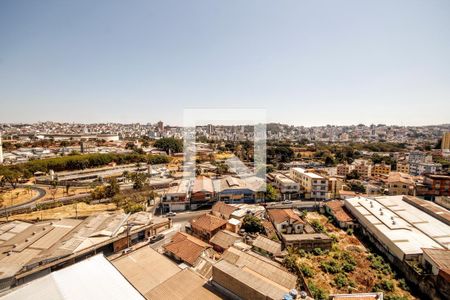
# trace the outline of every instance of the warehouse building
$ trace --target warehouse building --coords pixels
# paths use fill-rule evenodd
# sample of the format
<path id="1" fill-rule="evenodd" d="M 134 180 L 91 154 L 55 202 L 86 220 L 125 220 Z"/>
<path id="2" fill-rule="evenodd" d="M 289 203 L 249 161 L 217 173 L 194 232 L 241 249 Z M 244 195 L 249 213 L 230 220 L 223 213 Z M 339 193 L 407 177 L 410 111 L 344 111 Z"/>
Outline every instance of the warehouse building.
<path id="1" fill-rule="evenodd" d="M 82 219 L 69 219 L 41 222 L 35 224 L 17 221 L 0 224 L 0 290 L 28 282 L 101 252 L 107 255 L 123 250 L 133 244 L 146 239 L 160 230 L 170 227 L 170 221 L 166 219 L 153 219 L 150 213 L 140 212 L 132 215 L 123 213 L 109 212 L 105 212 Z"/>
<path id="2" fill-rule="evenodd" d="M 432 215 L 405 201 L 404 196 L 384 196 L 375 198 L 357 197 L 344 200 L 345 206 L 358 220 L 365 232 L 370 234 L 385 250 L 386 253 L 395 257 L 401 261 L 410 260 L 419 260 L 423 253 L 422 248 L 443 249 L 449 249 L 450 245 L 450 226 L 436 218 Z"/>

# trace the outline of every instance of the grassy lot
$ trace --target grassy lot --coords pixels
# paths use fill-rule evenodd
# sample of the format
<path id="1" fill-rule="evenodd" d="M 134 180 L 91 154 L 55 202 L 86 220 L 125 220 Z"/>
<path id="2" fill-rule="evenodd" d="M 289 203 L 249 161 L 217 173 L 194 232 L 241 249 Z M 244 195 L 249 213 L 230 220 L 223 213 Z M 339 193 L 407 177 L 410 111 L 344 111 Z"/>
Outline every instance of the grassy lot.
<path id="1" fill-rule="evenodd" d="M 324 216 L 317 213 L 308 213 L 306 218 L 310 223 L 315 224 L 320 223 L 318 227 L 323 229 L 328 235 L 334 239 L 333 248 L 329 251 L 323 252 L 318 249 L 309 254 L 301 250 L 290 250 L 290 254 L 287 259 L 295 263 L 298 269 L 304 276 L 310 289 L 314 294 L 316 299 L 328 299 L 327 295 L 330 293 L 351 293 L 362 292 L 383 291 L 387 300 L 416 299 L 411 294 L 403 279 L 395 275 L 390 265 L 382 257 L 370 252 L 351 232 L 346 232 L 336 227 Z"/>
<path id="2" fill-rule="evenodd" d="M 36 196 L 37 192 L 33 190 L 28 190 L 24 188 L 15 188 L 17 189 L 8 190 L 10 191 L 0 193 L 0 202 L 3 201 L 3 207 L 8 207 L 14 205 L 20 204 L 28 201 L 32 199 L 32 197 Z"/>
<path id="3" fill-rule="evenodd" d="M 45 191 L 47 192 L 45 196 L 38 201 L 38 203 L 44 201 L 48 200 L 52 200 L 54 195 L 55 199 L 56 199 L 68 196 L 71 196 L 86 193 L 90 193 L 93 189 L 89 187 L 72 187 L 69 189 L 69 193 L 67 196 L 66 192 L 66 188 L 64 187 L 59 187 L 58 185 L 57 189 L 56 189 L 52 187 L 44 187 Z"/>
<path id="4" fill-rule="evenodd" d="M 105 204 L 97 204 L 91 205 L 81 202 L 80 203 L 67 205 L 62 206 L 50 209 L 24 214 L 20 214 L 9 217 L 9 220 L 27 220 L 31 221 L 42 220 L 65 218 L 86 217 L 91 215 L 97 213 L 105 211 L 116 210 L 116 205 L 111 203 Z M 6 221 L 6 218 L 0 218 L 0 221 Z"/>

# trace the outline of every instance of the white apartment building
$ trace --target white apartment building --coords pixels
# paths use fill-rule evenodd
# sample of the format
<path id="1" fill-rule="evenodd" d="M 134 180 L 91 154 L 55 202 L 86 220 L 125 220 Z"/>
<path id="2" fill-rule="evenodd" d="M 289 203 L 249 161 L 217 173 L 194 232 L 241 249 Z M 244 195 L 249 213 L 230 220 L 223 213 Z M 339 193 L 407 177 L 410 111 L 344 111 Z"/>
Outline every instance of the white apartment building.
<path id="1" fill-rule="evenodd" d="M 295 195 L 299 193 L 300 189 L 299 183 L 295 181 L 283 174 L 276 174 L 274 177 L 274 185 L 279 189 L 281 194 L 282 200 L 290 200 L 290 199 L 295 197 Z"/>
<path id="2" fill-rule="evenodd" d="M 305 199 L 315 199 L 322 200 L 326 199 L 326 197 L 328 190 L 328 184 L 327 179 L 322 176 L 306 170 L 302 168 L 292 168 L 290 171 L 290 175 L 292 179 L 300 184 L 300 193 L 304 193 Z"/>

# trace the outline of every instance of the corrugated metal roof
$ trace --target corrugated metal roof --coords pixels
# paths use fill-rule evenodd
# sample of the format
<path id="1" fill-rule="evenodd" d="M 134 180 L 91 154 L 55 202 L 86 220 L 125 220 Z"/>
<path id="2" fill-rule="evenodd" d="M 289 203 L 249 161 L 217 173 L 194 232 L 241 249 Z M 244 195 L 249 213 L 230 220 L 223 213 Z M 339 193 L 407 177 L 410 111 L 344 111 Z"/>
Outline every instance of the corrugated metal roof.
<path id="1" fill-rule="evenodd" d="M 140 300 L 144 299 L 108 261 L 101 255 L 97 255 L 83 261 L 58 271 L 52 273 L 44 277 L 31 282 L 14 290 L 10 293 L 0 298 L 2 300 L 32 300 L 36 299 L 57 300 L 66 300 L 87 299 L 106 300 L 115 299 L 120 300 L 125 299 L 136 300 Z"/>
<path id="2" fill-rule="evenodd" d="M 450 227 L 434 217 L 403 201 L 403 196 L 384 196 L 374 198 L 356 197 L 345 200 L 345 205 L 359 220 L 364 225 L 384 243 L 389 246 L 391 251 L 401 259 L 408 254 L 422 254 L 422 248 L 449 249 L 450 245 Z"/>

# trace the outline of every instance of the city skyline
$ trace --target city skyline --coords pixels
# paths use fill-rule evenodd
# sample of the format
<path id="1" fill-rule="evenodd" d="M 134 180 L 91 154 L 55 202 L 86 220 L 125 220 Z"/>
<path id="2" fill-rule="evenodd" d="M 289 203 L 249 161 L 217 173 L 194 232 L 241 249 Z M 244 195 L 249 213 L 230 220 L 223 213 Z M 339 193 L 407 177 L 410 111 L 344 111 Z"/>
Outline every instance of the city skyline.
<path id="1" fill-rule="evenodd" d="M 119 2 L 94 2 L 81 1 L 66 3 L 49 1 L 29 2 L 2 2 L 0 12 L 0 122 L 33 122 L 47 120 L 95 123 L 103 122 L 142 123 L 164 120 L 168 123 L 181 125 L 183 110 L 189 108 L 235 108 L 268 109 L 268 121 L 300 125 L 379 123 L 405 125 L 422 125 L 448 123 L 450 107 L 450 21 L 448 17 L 450 6 L 449 1 L 433 1 L 425 4 L 421 1 L 379 1 L 371 3 L 350 0 L 346 1 L 299 2 L 295 1 L 276 3 L 263 1 L 217 2 L 194 1 L 189 3 L 139 1 L 124 5 Z"/>

